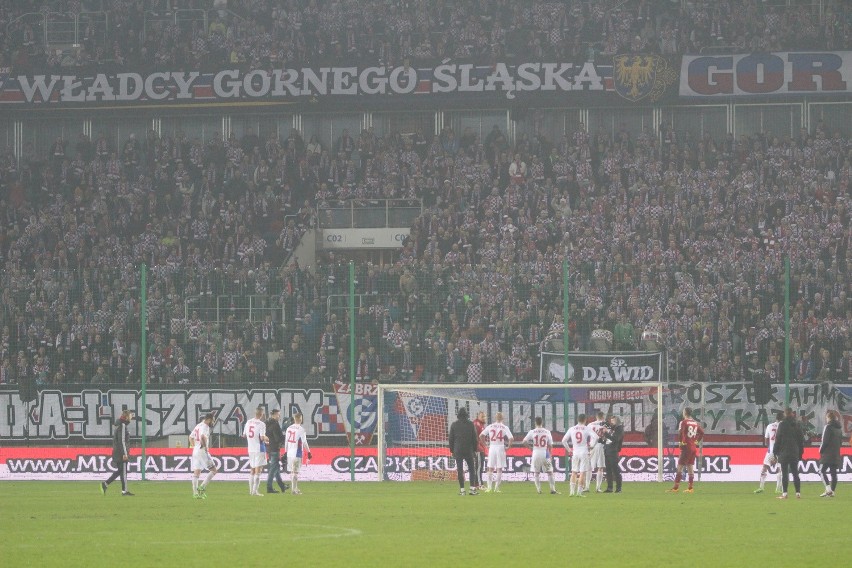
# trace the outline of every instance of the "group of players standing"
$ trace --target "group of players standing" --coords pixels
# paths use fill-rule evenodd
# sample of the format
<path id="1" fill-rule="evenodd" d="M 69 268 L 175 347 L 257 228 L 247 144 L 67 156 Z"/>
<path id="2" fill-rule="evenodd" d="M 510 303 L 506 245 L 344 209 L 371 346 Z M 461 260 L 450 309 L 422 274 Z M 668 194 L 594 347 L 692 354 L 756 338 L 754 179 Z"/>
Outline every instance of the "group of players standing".
<path id="1" fill-rule="evenodd" d="M 624 430 L 617 417 L 599 412 L 595 419 L 580 413 L 576 424 L 567 431 L 561 441 L 566 450 L 566 456 L 570 456 L 570 496 L 582 497 L 589 492 L 593 473 L 596 480 L 596 493 L 621 493 L 622 478 L 618 462 L 618 456 L 623 442 Z M 469 421 L 467 408 L 460 408 L 457 415 L 458 420 L 451 426 L 449 440 L 450 449 L 456 459 L 460 495 L 465 495 L 463 464 L 468 464 L 470 484 L 470 495 L 478 495 L 480 491 L 499 493 L 503 470 L 506 466 L 506 451 L 514 442 L 514 437 L 510 430 L 503 422 L 502 412 L 495 413 L 495 422 L 485 425 L 486 414 L 480 411 L 473 422 Z M 561 494 L 556 488 L 552 458 L 554 441 L 551 432 L 543 427 L 542 417 L 536 417 L 535 422 L 536 427 L 527 433 L 520 443 L 532 449 L 531 468 L 537 493 L 541 493 L 541 474 L 547 474 L 551 494 Z M 483 480 L 485 457 L 487 453 L 487 480 Z M 604 471 L 606 471 L 607 489 L 602 489 Z"/>
<path id="2" fill-rule="evenodd" d="M 293 422 L 284 432 L 281 427 L 280 409 L 272 409 L 269 420 L 265 420 L 265 408 L 258 405 L 254 417 L 246 422 L 242 435 L 247 441 L 250 472 L 249 481 L 249 494 L 253 496 L 264 496 L 258 491 L 264 466 L 270 465 L 267 480 L 267 493 L 280 493 L 271 486 L 276 481 L 282 493 L 291 487 L 293 495 L 299 495 L 298 479 L 302 464 L 312 458 L 306 437 L 306 431 L 302 425 L 303 415 L 296 412 L 292 418 Z M 207 487 L 218 471 L 210 452 L 211 429 L 216 419 L 214 413 L 207 413 L 193 429 L 189 436 L 189 444 L 192 448 L 191 465 L 193 498 L 198 499 L 207 499 Z M 130 436 L 128 426 L 135 416 L 134 412 L 128 409 L 123 411 L 114 428 L 112 457 L 117 469 L 108 479 L 100 484 L 100 490 L 104 495 L 112 482 L 121 479 L 122 496 L 134 496 L 127 488 L 127 467 L 129 459 Z M 291 486 L 286 485 L 280 475 L 280 463 L 282 445 L 286 451 L 286 462 L 289 466 Z M 203 470 L 208 472 L 202 482 L 200 477 Z"/>
<path id="3" fill-rule="evenodd" d="M 624 432 L 616 416 L 611 415 L 604 419 L 604 413 L 598 412 L 595 421 L 580 413 L 575 425 L 568 429 L 561 441 L 570 462 L 570 495 L 582 497 L 589 489 L 593 473 L 596 480 L 596 491 L 606 493 L 621 491 L 622 477 L 618 463 Z M 465 495 L 463 467 L 466 462 L 469 471 L 470 495 L 478 495 L 479 491 L 499 493 L 503 470 L 506 465 L 506 449 L 512 446 L 515 437 L 503 422 L 502 412 L 495 413 L 495 423 L 485 426 L 485 412 L 480 412 L 472 423 L 468 418 L 467 408 L 462 407 L 458 412 L 458 420 L 451 426 L 449 439 L 450 449 L 456 460 L 460 495 Z M 792 409 L 778 413 L 776 422 L 768 425 L 765 434 L 768 449 L 760 476 L 760 486 L 754 493 L 763 493 L 767 475 L 771 467 L 779 465 L 776 489 L 780 499 L 788 498 L 788 478 L 792 475 L 797 499 L 801 497 L 798 466 L 807 438 Z M 684 491 L 691 494 L 694 490 L 694 467 L 704 435 L 704 430 L 689 408 L 684 408 L 678 428 L 679 455 L 674 484 L 669 492 L 679 492 L 684 470 L 687 474 L 688 487 Z M 834 497 L 837 484 L 837 472 L 841 462 L 842 432 L 837 411 L 828 410 L 820 447 L 821 476 L 826 489 L 819 497 Z M 552 460 L 553 439 L 550 431 L 542 427 L 542 417 L 536 417 L 536 427 L 523 437 L 522 444 L 532 448 L 531 468 L 537 492 L 541 493 L 540 474 L 547 473 L 551 494 L 560 494 L 555 485 Z M 487 455 L 487 483 L 480 485 L 486 451 Z M 607 490 L 601 490 L 604 471 L 607 479 Z"/>
<path id="4" fill-rule="evenodd" d="M 595 476 L 597 493 L 606 493 L 621 493 L 622 479 L 618 459 L 625 433 L 617 416 L 597 412 L 596 420 L 581 413 L 575 425 L 568 429 L 561 441 L 570 462 L 570 496 L 582 497 L 590 490 L 591 478 Z M 481 411 L 471 423 L 466 407 L 461 407 L 449 433 L 449 447 L 456 461 L 460 495 L 465 495 L 464 464 L 469 468 L 470 495 L 478 495 L 479 491 L 499 493 L 507 458 L 506 451 L 515 442 L 511 430 L 504 424 L 502 412 L 495 413 L 495 423 L 485 425 L 486 413 Z M 260 496 L 259 487 L 264 466 L 268 464 L 267 493 L 278 493 L 271 485 L 276 480 L 283 494 L 288 488 L 280 476 L 279 460 L 282 444 L 286 451 L 286 463 L 289 463 L 292 493 L 299 496 L 298 479 L 302 464 L 312 458 L 300 412 L 293 415 L 293 423 L 282 432 L 279 409 L 272 410 L 269 421 L 264 421 L 265 409 L 258 405 L 254 417 L 246 422 L 242 434 L 247 439 L 250 469 L 249 495 Z M 780 463 L 776 491 L 781 493 L 780 499 L 787 499 L 788 476 L 792 475 L 797 498 L 801 497 L 798 464 L 804 449 L 805 435 L 792 410 L 788 408 L 766 429 L 765 436 L 768 447 L 756 493 L 763 493 L 768 470 Z M 209 450 L 211 429 L 216 420 L 214 413 L 208 413 L 192 430 L 188 440 L 193 449 L 191 461 L 193 498 L 207 499 L 206 488 L 218 471 Z M 694 465 L 705 433 L 689 408 L 684 408 L 678 430 L 680 451 L 674 485 L 669 491 L 678 493 L 683 471 L 687 470 L 688 487 L 684 492 L 693 493 Z M 532 449 L 531 467 L 537 492 L 541 494 L 541 473 L 547 474 L 551 494 L 561 494 L 556 488 L 552 458 L 554 441 L 551 432 L 543 427 L 542 417 L 535 417 L 535 428 L 528 432 L 521 443 Z M 820 497 L 833 497 L 836 488 L 842 438 L 838 411 L 829 410 L 827 414 L 820 447 L 820 462 L 825 491 Z M 104 495 L 110 484 L 120 478 L 123 496 L 133 496 L 127 487 L 126 469 L 129 457 L 129 432 L 127 425 L 135 418 L 132 410 L 124 410 L 113 432 L 113 460 L 118 469 L 99 487 Z M 482 484 L 487 452 L 487 482 Z M 608 489 L 601 490 L 605 470 Z M 199 477 L 205 468 L 208 472 L 203 482 Z"/>
<path id="5" fill-rule="evenodd" d="M 281 447 L 284 446 L 286 453 L 286 463 L 289 464 L 292 493 L 299 496 L 298 479 L 301 465 L 312 457 L 306 438 L 306 432 L 302 425 L 303 417 L 299 412 L 293 415 L 293 422 L 284 432 L 280 427 L 280 409 L 272 410 L 270 419 L 265 421 L 265 409 L 260 405 L 255 412 L 255 417 L 247 421 L 243 430 L 243 436 L 247 439 L 250 472 L 249 481 L 249 494 L 253 496 L 263 496 L 259 489 L 264 466 L 270 465 L 267 480 L 267 493 L 279 493 L 272 487 L 272 482 L 276 481 L 282 493 L 287 491 L 288 487 L 281 478 L 279 463 Z M 191 463 L 193 497 L 197 499 L 206 499 L 206 487 L 218 471 L 209 451 L 210 430 L 215 421 L 215 415 L 209 412 L 190 434 L 189 440 L 193 448 Z M 209 470 L 204 482 L 199 482 L 201 472 L 205 469 Z"/>

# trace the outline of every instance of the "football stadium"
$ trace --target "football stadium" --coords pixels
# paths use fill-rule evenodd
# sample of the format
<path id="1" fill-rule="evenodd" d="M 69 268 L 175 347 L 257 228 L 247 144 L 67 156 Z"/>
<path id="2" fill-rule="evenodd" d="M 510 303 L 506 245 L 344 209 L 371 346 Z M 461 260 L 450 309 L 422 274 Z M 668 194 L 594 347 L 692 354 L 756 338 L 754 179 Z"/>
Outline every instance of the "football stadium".
<path id="1" fill-rule="evenodd" d="M 852 4 L 845 0 L 17 0 L 0 3 L 0 555 L 3 566 L 153 566 L 266 565 L 439 566 L 577 562 L 607 566 L 810 566 L 843 562 L 852 468 Z"/>

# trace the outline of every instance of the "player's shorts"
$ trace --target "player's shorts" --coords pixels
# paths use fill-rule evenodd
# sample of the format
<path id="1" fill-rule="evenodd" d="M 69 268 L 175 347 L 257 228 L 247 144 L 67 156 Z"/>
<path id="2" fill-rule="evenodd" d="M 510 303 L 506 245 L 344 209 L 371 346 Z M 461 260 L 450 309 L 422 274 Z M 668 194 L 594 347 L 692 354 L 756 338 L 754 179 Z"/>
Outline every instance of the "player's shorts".
<path id="1" fill-rule="evenodd" d="M 541 455 L 533 455 L 532 460 L 531 472 L 535 473 L 553 473 L 553 468 L 551 459 L 544 454 Z"/>
<path id="2" fill-rule="evenodd" d="M 266 453 L 264 452 L 249 452 L 249 466 L 252 468 L 264 467 L 268 463 Z"/>
<path id="3" fill-rule="evenodd" d="M 592 448 L 590 454 L 590 465 L 591 469 L 606 468 L 604 446 L 599 443 Z"/>
<path id="4" fill-rule="evenodd" d="M 770 453 L 767 453 L 762 464 L 768 467 L 772 467 L 773 466 L 777 463 L 775 459 L 774 460 L 774 455 Z"/>
<path id="5" fill-rule="evenodd" d="M 488 468 L 501 469 L 506 467 L 506 451 L 505 446 L 490 446 L 488 454 Z"/>
<path id="6" fill-rule="evenodd" d="M 571 461 L 571 471 L 577 473 L 587 471 L 590 469 L 590 457 L 588 453 L 583 453 L 581 454 L 572 456 Z"/>
<path id="7" fill-rule="evenodd" d="M 697 450 L 696 446 L 686 445 L 681 446 L 680 455 L 678 461 L 678 466 L 690 466 L 694 465 L 697 455 Z"/>
<path id="8" fill-rule="evenodd" d="M 295 457 L 291 459 L 288 458 L 288 466 L 291 473 L 297 473 L 301 470 L 302 458 L 300 457 Z"/>
<path id="9" fill-rule="evenodd" d="M 216 468 L 214 462 L 208 451 L 200 449 L 194 449 L 191 458 L 191 470 L 193 471 Z"/>

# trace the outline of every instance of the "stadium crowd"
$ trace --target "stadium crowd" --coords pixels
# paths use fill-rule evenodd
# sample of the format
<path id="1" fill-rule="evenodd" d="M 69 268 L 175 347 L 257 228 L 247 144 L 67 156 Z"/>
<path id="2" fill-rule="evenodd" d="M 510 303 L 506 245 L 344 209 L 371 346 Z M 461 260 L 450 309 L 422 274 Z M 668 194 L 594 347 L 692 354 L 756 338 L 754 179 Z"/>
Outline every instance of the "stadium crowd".
<path id="1" fill-rule="evenodd" d="M 346 312 L 326 311 L 326 298 L 344 291 L 347 266 L 331 253 L 311 270 L 286 261 L 305 228 L 317 226 L 313 205 L 322 209 L 340 199 L 423 198 L 425 207 L 395 265 L 359 265 L 357 292 L 368 297 L 359 312 L 357 377 L 362 380 L 535 380 L 538 350 L 561 338 L 561 259 L 570 263 L 570 349 L 587 349 L 610 332 L 614 350 L 634 350 L 652 338 L 667 348 L 675 378 L 724 381 L 783 378 L 783 258 L 788 252 L 792 261 L 791 312 L 794 380 L 848 380 L 850 364 L 849 236 L 850 141 L 820 125 L 793 138 L 755 136 L 721 140 L 697 139 L 664 128 L 660 138 L 621 130 L 615 137 L 578 131 L 557 141 L 522 136 L 513 147 L 497 127 L 484 140 L 462 135 L 457 145 L 450 129 L 421 149 L 402 136 L 378 137 L 366 129 L 351 146 L 343 137 L 314 153 L 295 130 L 284 140 L 244 137 L 206 143 L 150 135 L 143 141 L 128 139 L 119 155 L 103 151 L 102 137 L 92 143 L 82 135 L 72 145 L 58 139 L 47 155 L 17 162 L 8 152 L 3 159 L 0 239 L 4 272 L 0 378 L 4 383 L 31 376 L 44 383 L 125 381 L 139 369 L 139 269 L 143 261 L 150 267 L 148 286 L 149 368 L 153 382 L 169 383 L 328 380 L 346 376 Z M 199 318 L 219 294 L 264 296 L 271 306 L 284 305 L 285 322 L 274 309 L 245 322 L 241 303 L 228 305 L 221 325 Z"/>
<path id="2" fill-rule="evenodd" d="M 311 132 L 261 139 L 252 133 L 204 142 L 181 135 L 110 140 L 95 122 L 93 141 L 82 133 L 74 140 L 57 139 L 44 155 L 29 148 L 20 161 L 7 149 L 0 157 L 0 278 L 0 383 L 31 382 L 37 385 L 136 383 L 140 364 L 140 265 L 147 264 L 148 369 L 152 384 L 326 383 L 349 377 L 347 312 L 326 309 L 328 298 L 346 291 L 346 263 L 330 252 L 314 267 L 300 266 L 291 257 L 304 231 L 328 221 L 321 216 L 342 200 L 419 199 L 425 206 L 395 264 L 358 266 L 357 292 L 365 297 L 357 318 L 358 381 L 537 381 L 539 351 L 562 347 L 562 259 L 570 268 L 569 349 L 635 350 L 651 344 L 667 349 L 671 380 L 783 381 L 784 257 L 791 257 L 791 376 L 794 381 L 849 381 L 852 374 L 852 310 L 849 273 L 851 140 L 821 123 L 792 137 L 756 135 L 715 139 L 662 126 L 659 137 L 643 131 L 586 132 L 584 125 L 560 139 L 521 135 L 513 142 L 497 125 L 485 135 L 447 128 L 438 136 L 342 132 L 336 140 L 320 140 Z M 665 27 L 678 25 L 678 50 L 695 50 L 702 31 L 735 38 L 747 21 L 776 33 L 777 48 L 814 42 L 834 42 L 820 20 L 797 21 L 805 13 L 751 2 L 733 19 L 731 2 L 694 2 L 676 18 L 664 17 L 663 2 L 635 2 L 600 15 L 597 3 L 461 2 L 468 15 L 434 2 L 290 2 L 272 14 L 275 2 L 213 3 L 238 13 L 284 43 L 309 34 L 306 62 L 343 48 L 352 61 L 390 56 L 367 50 L 370 27 L 356 26 L 352 53 L 335 22 L 371 21 L 379 8 L 397 16 L 384 19 L 381 31 L 395 47 L 419 29 L 446 30 L 445 55 L 458 56 L 458 30 L 479 30 L 502 58 L 513 45 L 503 27 L 532 38 L 552 26 L 578 26 L 572 11 L 601 24 L 603 41 L 648 27 L 651 44 Z M 109 48 L 123 51 L 128 65 L 152 58 L 136 41 L 138 29 Z M 150 29 L 169 56 L 196 64 L 194 39 L 180 50 Z M 122 12 L 137 26 L 142 3 L 107 2 L 119 24 Z M 143 5 L 153 12 L 208 6 L 204 3 L 161 0 Z M 0 20 L 7 23 L 36 2 L 5 5 Z M 4 37 L 5 54 L 33 47 L 14 34 Z M 849 25 L 834 18 L 838 4 L 829 2 L 825 18 L 847 38 Z M 257 29 L 239 57 L 260 58 Z M 462 55 L 483 59 L 487 54 L 475 50 Z M 213 312 L 221 295 L 230 303 Z M 294 59 L 285 46 L 281 62 Z M 256 309 L 248 319 L 248 296 Z M 218 66 L 229 59 L 204 60 Z"/>
<path id="3" fill-rule="evenodd" d="M 433 64 L 446 60 L 483 62 L 546 59 L 580 61 L 629 52 L 655 52 L 670 56 L 717 48 L 729 51 L 780 51 L 788 49 L 842 49 L 852 41 L 852 19 L 842 0 L 826 0 L 821 15 L 818 4 L 774 3 L 755 0 L 708 0 L 566 1 L 458 0 L 450 3 L 427 0 L 286 0 L 147 0 L 138 3 L 119 0 L 63 0 L 51 3 L 49 10 L 42 0 L 7 2 L 0 9 L 0 66 L 11 66 L 15 72 L 110 64 L 142 70 L 157 67 L 213 69 L 237 65 L 267 68 L 348 62 L 359 65 Z M 44 10 L 48 17 L 82 14 L 77 45 L 67 49 L 46 49 L 40 39 L 44 32 Z"/>

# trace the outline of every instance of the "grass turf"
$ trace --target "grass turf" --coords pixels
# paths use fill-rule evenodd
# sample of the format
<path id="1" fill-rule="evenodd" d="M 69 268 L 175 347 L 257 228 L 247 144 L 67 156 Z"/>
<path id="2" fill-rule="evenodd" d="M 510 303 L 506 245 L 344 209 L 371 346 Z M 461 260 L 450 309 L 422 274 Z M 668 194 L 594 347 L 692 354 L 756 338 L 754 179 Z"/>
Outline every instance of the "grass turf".
<path id="1" fill-rule="evenodd" d="M 303 495 L 248 496 L 246 483 L 212 482 L 205 501 L 191 499 L 190 482 L 130 482 L 136 497 L 122 497 L 116 483 L 102 497 L 97 482 L 0 482 L 0 554 L 3 566 L 224 566 L 298 565 L 307 566 L 481 566 L 547 562 L 607 566 L 689 566 L 830 565 L 847 555 L 847 528 L 840 520 L 852 512 L 843 485 L 834 499 L 818 498 L 822 484 L 803 483 L 803 500 L 776 501 L 773 478 L 762 495 L 753 494 L 756 484 L 732 483 L 698 483 L 694 495 L 665 493 L 670 484 L 627 483 L 622 494 L 592 494 L 583 499 L 567 497 L 567 483 L 557 483 L 563 495 L 537 494 L 531 483 L 504 483 L 501 494 L 458 497 L 456 484 L 443 482 L 384 483 L 302 483 Z"/>

